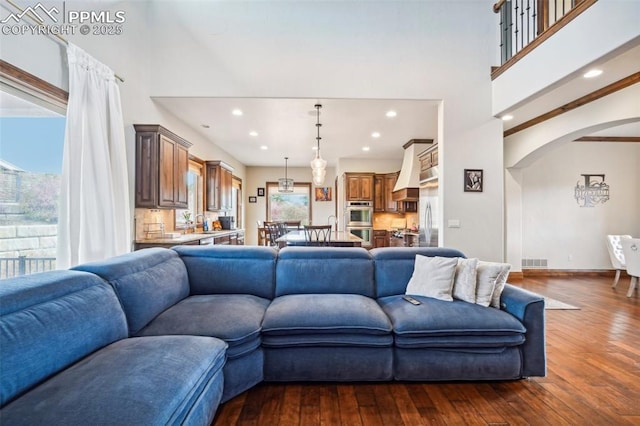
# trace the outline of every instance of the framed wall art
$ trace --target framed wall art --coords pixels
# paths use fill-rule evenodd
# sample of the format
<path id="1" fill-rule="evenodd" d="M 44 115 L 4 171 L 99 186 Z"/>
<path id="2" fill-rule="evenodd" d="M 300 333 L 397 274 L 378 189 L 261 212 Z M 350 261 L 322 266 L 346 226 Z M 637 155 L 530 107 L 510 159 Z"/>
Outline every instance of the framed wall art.
<path id="1" fill-rule="evenodd" d="M 265 189 L 264 187 L 261 187 L 257 188 L 257 196 L 263 197 L 264 195 L 265 197 Z"/>
<path id="2" fill-rule="evenodd" d="M 257 197 L 255 196 L 249 196 L 249 203 L 257 203 Z"/>
<path id="3" fill-rule="evenodd" d="M 331 187 L 316 187 L 315 190 L 315 201 L 331 201 L 332 199 Z"/>
<path id="4" fill-rule="evenodd" d="M 464 169 L 464 192 L 483 192 L 483 169 Z"/>

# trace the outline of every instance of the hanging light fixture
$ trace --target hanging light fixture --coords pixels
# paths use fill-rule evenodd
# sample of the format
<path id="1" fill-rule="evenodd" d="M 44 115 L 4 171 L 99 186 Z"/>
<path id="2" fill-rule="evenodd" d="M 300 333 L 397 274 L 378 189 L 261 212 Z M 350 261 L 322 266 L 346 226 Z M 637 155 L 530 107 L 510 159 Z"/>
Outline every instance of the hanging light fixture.
<path id="1" fill-rule="evenodd" d="M 288 178 L 287 172 L 288 166 L 288 157 L 284 157 L 285 159 L 285 177 L 283 178 L 279 178 L 278 181 L 278 192 L 287 193 L 293 192 L 294 183 L 293 179 Z"/>
<path id="2" fill-rule="evenodd" d="M 320 113 L 321 104 L 316 104 L 315 107 L 317 111 L 317 121 L 316 125 L 317 129 L 317 147 L 314 159 L 310 163 L 312 170 L 312 178 L 314 185 L 318 186 L 323 185 L 326 174 L 326 166 L 327 162 L 321 158 L 320 153 L 320 130 L 321 124 L 319 119 Z"/>

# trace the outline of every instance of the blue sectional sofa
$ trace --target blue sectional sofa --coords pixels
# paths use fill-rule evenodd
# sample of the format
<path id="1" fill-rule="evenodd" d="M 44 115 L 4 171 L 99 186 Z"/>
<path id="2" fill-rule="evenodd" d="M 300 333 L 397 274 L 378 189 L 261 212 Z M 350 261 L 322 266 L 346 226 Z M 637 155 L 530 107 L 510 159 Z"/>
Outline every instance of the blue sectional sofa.
<path id="1" fill-rule="evenodd" d="M 0 288 L 0 359 L 2 370 L 0 421 L 4 424 L 210 424 L 219 404 L 263 381 L 510 380 L 546 374 L 543 297 L 507 284 L 501 297 L 501 310 L 456 300 L 450 302 L 417 296 L 423 304 L 415 306 L 402 299 L 417 256 L 464 257 L 460 251 L 441 248 L 387 248 L 368 251 L 361 248 L 288 247 L 278 251 L 268 247 L 234 246 L 179 246 L 172 249 L 147 249 L 62 271 L 49 272 L 2 281 Z"/>

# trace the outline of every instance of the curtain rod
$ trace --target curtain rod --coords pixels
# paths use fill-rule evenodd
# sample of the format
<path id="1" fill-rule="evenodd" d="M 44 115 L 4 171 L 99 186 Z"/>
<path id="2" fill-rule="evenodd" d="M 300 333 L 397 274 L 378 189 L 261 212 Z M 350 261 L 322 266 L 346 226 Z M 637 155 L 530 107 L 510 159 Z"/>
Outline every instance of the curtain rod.
<path id="1" fill-rule="evenodd" d="M 5 1 L 15 8 L 21 13 L 25 15 L 35 22 L 36 24 L 41 26 L 45 25 L 43 21 L 38 17 L 34 15 L 30 12 L 25 13 L 25 10 L 11 0 L 7 0 Z M 62 43 L 66 46 L 68 46 L 69 42 L 67 39 L 58 34 L 46 34 L 55 37 L 58 41 Z M 123 83 L 125 80 L 117 74 L 114 73 L 114 77 Z"/>

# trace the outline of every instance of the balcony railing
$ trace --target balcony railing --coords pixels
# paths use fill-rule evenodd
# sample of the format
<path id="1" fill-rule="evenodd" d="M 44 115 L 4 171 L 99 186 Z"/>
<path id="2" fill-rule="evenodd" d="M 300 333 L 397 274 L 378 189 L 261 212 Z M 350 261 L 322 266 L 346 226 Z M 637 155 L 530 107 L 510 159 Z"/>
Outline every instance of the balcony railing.
<path id="1" fill-rule="evenodd" d="M 39 258 L 33 257 L 20 256 L 15 258 L 0 258 L 0 279 L 10 278 L 15 276 L 31 274 L 38 272 L 43 272 L 55 269 L 56 261 L 55 257 L 43 257 Z"/>
<path id="2" fill-rule="evenodd" d="M 522 54 L 526 54 L 527 49 L 535 47 L 544 36 L 548 37 L 598 0 L 498 0 L 493 7 L 493 11 L 499 15 L 500 44 L 501 64 L 505 65 L 512 61 Z M 491 76 L 495 78 L 496 74 Z"/>

